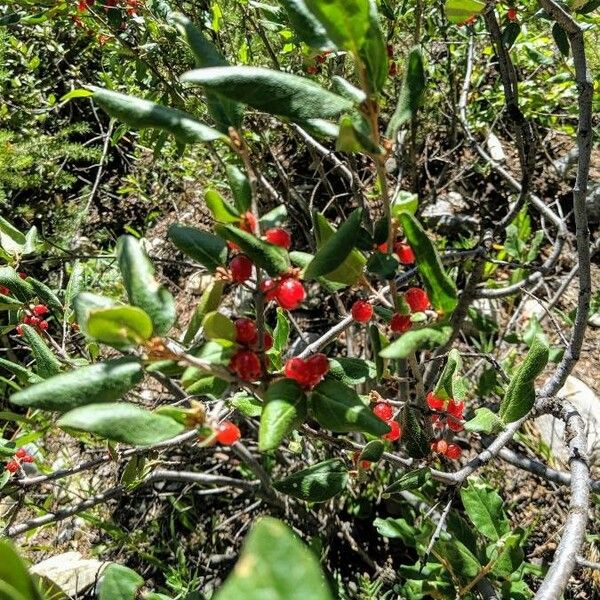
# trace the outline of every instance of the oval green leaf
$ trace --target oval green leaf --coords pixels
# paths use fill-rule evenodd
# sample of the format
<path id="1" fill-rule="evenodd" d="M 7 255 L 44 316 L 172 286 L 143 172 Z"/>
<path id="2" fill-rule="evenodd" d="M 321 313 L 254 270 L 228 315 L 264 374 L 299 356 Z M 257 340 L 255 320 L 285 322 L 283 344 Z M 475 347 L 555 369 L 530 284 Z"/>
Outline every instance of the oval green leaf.
<path id="1" fill-rule="evenodd" d="M 121 305 L 112 307 L 92 309 L 89 313 L 87 324 L 87 331 L 90 336 L 100 342 L 120 348 L 141 344 L 152 337 L 153 327 L 152 321 L 146 312 L 140 308 L 128 305 Z"/>
<path id="2" fill-rule="evenodd" d="M 168 237 L 179 250 L 191 258 L 207 268 L 210 272 L 214 273 L 218 267 L 225 265 L 227 258 L 227 245 L 222 239 L 210 233 L 198 229 L 177 224 L 169 226 Z"/>
<path id="3" fill-rule="evenodd" d="M 312 466 L 306 469 L 296 472 L 284 479 L 273 483 L 275 489 L 287 495 L 309 502 L 323 502 L 333 497 L 345 489 L 348 481 L 348 471 L 343 461 L 339 459 L 330 459 Z"/>

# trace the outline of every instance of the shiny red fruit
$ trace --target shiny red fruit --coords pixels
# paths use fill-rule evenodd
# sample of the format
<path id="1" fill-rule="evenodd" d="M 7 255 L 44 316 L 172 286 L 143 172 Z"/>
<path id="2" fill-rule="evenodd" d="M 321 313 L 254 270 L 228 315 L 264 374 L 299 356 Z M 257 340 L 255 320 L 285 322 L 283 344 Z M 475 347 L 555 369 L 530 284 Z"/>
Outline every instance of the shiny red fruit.
<path id="1" fill-rule="evenodd" d="M 264 336 L 263 340 L 264 346 L 264 350 L 265 352 L 271 349 L 273 345 L 273 339 L 271 335 L 267 332 L 264 332 Z M 258 335 L 255 341 L 252 345 L 253 350 L 259 350 L 258 345 L 259 347 L 259 345 Z"/>
<path id="2" fill-rule="evenodd" d="M 23 448 L 19 448 L 15 453 L 15 457 L 22 459 L 28 455 L 27 451 Z"/>
<path id="3" fill-rule="evenodd" d="M 430 409 L 435 410 L 441 410 L 444 408 L 445 402 L 444 400 L 436 396 L 433 392 L 428 392 L 426 399 L 427 403 Z"/>
<path id="4" fill-rule="evenodd" d="M 430 302 L 426 291 L 421 288 L 414 287 L 409 289 L 405 294 L 405 299 L 407 303 L 410 307 L 413 312 L 420 312 L 425 310 L 430 307 Z"/>
<path id="5" fill-rule="evenodd" d="M 10 289 L 4 286 L 0 286 L 0 294 L 5 296 L 9 296 L 11 292 L 10 293 Z"/>
<path id="6" fill-rule="evenodd" d="M 49 311 L 48 307 L 42 304 L 38 304 L 34 306 L 33 306 L 31 310 L 32 310 L 33 314 L 37 316 L 42 316 L 46 315 Z"/>
<path id="7" fill-rule="evenodd" d="M 46 330 L 47 330 L 49 325 L 47 321 L 45 320 L 43 320 L 38 323 L 39 330 L 40 329 L 45 331 Z"/>
<path id="8" fill-rule="evenodd" d="M 329 362 L 327 358 L 324 354 L 318 353 L 305 360 L 297 357 L 288 360 L 284 368 L 284 373 L 287 378 L 294 380 L 305 389 L 310 389 L 319 383 L 329 370 Z"/>
<path id="9" fill-rule="evenodd" d="M 401 436 L 401 430 L 400 426 L 396 420 L 392 420 L 387 422 L 390 427 L 390 432 L 384 435 L 383 438 L 388 441 L 397 441 Z"/>
<path id="10" fill-rule="evenodd" d="M 394 252 L 398 257 L 401 264 L 406 265 L 411 265 L 415 263 L 415 255 L 410 245 L 402 242 L 397 242 L 394 246 Z"/>
<path id="11" fill-rule="evenodd" d="M 384 421 L 390 421 L 393 417 L 393 409 L 392 405 L 386 402 L 379 402 L 374 405 L 373 410 L 373 414 L 379 418 Z"/>
<path id="12" fill-rule="evenodd" d="M 440 454 L 445 454 L 447 450 L 448 446 L 448 443 L 443 439 L 439 439 L 441 440 L 434 441 L 431 446 L 432 450 Z"/>
<path id="13" fill-rule="evenodd" d="M 252 273 L 253 263 L 246 255 L 238 255 L 231 260 L 229 265 L 233 282 L 242 283 L 250 279 Z"/>
<path id="14" fill-rule="evenodd" d="M 261 282 L 260 287 L 261 292 L 264 294 L 267 301 L 273 300 L 275 299 L 277 290 L 279 286 L 279 281 L 269 278 Z"/>
<path id="15" fill-rule="evenodd" d="M 275 293 L 275 298 L 281 307 L 287 310 L 294 310 L 304 301 L 306 294 L 303 284 L 299 281 L 291 277 L 287 277 L 281 281 Z"/>
<path id="16" fill-rule="evenodd" d="M 291 247 L 291 237 L 289 233 L 284 229 L 280 228 L 270 228 L 265 233 L 265 237 L 268 242 L 275 245 L 288 249 Z"/>
<path id="17" fill-rule="evenodd" d="M 456 444 L 449 444 L 445 452 L 446 457 L 453 460 L 460 458 L 462 451 L 461 447 Z"/>
<path id="18" fill-rule="evenodd" d="M 459 419 L 462 419 L 465 406 L 464 401 L 458 401 L 451 399 L 448 403 L 446 410 L 449 414 Z"/>
<path id="19" fill-rule="evenodd" d="M 260 360 L 255 352 L 248 350 L 239 350 L 232 358 L 229 365 L 229 369 L 235 373 L 241 380 L 249 382 L 259 380 L 262 374 L 262 370 Z"/>
<path id="20" fill-rule="evenodd" d="M 23 334 L 23 329 L 21 325 L 17 325 L 15 329 L 17 334 L 17 335 L 22 336 Z"/>
<path id="21" fill-rule="evenodd" d="M 306 365 L 304 360 L 300 358 L 295 357 L 288 360 L 285 365 L 284 369 L 284 373 L 287 378 L 295 380 L 299 383 L 305 382 L 306 376 Z"/>
<path id="22" fill-rule="evenodd" d="M 255 233 L 257 229 L 257 220 L 252 212 L 248 211 L 242 215 L 240 222 L 240 229 L 249 233 Z"/>
<path id="23" fill-rule="evenodd" d="M 513 22 L 517 21 L 517 9 L 513 7 L 512 7 L 508 9 L 507 13 L 507 17 L 509 21 Z"/>
<path id="24" fill-rule="evenodd" d="M 374 312 L 372 305 L 368 302 L 364 300 L 357 300 L 353 305 L 351 309 L 351 313 L 354 320 L 358 322 L 364 323 L 369 321 L 372 317 Z"/>
<path id="25" fill-rule="evenodd" d="M 252 344 L 256 343 L 258 336 L 257 327 L 253 320 L 246 318 L 242 318 L 235 321 L 236 338 L 236 342 L 242 344 Z"/>
<path id="26" fill-rule="evenodd" d="M 463 430 L 463 425 L 461 421 L 450 415 L 447 419 L 447 425 L 450 430 L 454 432 L 459 432 Z"/>
<path id="27" fill-rule="evenodd" d="M 233 423 L 229 421 L 224 421 L 218 425 L 216 432 L 216 438 L 218 442 L 224 445 L 231 445 L 237 442 L 241 437 L 241 433 L 238 427 Z"/>
<path id="28" fill-rule="evenodd" d="M 387 253 L 388 249 L 388 243 L 386 242 L 382 242 L 384 243 L 380 244 L 377 246 L 377 250 L 382 253 Z"/>
<path id="29" fill-rule="evenodd" d="M 319 380 L 325 376 L 328 372 L 330 367 L 328 359 L 326 355 L 321 353 L 317 353 L 308 358 L 305 362 L 308 370 L 311 375 L 313 379 Z"/>
<path id="30" fill-rule="evenodd" d="M 22 458 L 22 462 L 27 463 L 32 463 L 34 462 L 34 458 L 30 455 L 26 455 L 26 456 Z"/>
<path id="31" fill-rule="evenodd" d="M 409 315 L 404 315 L 397 313 L 392 316 L 390 325 L 392 332 L 399 333 L 403 333 L 407 331 L 411 328 L 411 321 Z"/>
<path id="32" fill-rule="evenodd" d="M 10 472 L 10 473 L 14 473 L 18 471 L 19 470 L 19 466 L 18 462 L 14 461 L 11 461 L 6 464 L 6 470 Z"/>
<path id="33" fill-rule="evenodd" d="M 445 420 L 439 415 L 437 414 L 433 414 L 435 415 L 431 415 L 431 421 L 433 429 L 443 429 L 444 427 Z"/>

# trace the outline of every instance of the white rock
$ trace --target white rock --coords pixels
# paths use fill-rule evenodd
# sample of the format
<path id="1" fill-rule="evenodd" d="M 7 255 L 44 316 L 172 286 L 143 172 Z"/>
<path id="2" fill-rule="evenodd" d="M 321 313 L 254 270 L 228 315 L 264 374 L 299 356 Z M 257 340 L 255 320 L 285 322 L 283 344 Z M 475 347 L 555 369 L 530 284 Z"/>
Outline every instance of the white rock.
<path id="1" fill-rule="evenodd" d="M 578 410 L 586 424 L 588 444 L 588 450 L 590 457 L 600 452 L 600 399 L 590 387 L 580 380 L 573 376 L 569 376 L 564 386 L 558 395 L 568 400 Z M 550 448 L 554 457 L 566 465 L 568 461 L 568 451 L 565 446 L 564 439 L 564 423 L 550 415 L 544 415 L 534 420 L 542 439 Z"/>
<path id="2" fill-rule="evenodd" d="M 503 162 L 507 159 L 501 143 L 498 137 L 494 134 L 490 132 L 487 137 L 486 142 L 487 148 L 490 155 L 493 160 L 497 162 Z"/>
<path id="3" fill-rule="evenodd" d="M 600 312 L 598 312 L 591 316 L 588 322 L 590 326 L 596 327 L 600 327 Z"/>
<path id="4" fill-rule="evenodd" d="M 96 559 L 86 559 L 77 551 L 59 554 L 51 557 L 32 567 L 32 572 L 51 581 L 61 588 L 65 594 L 71 597 L 78 597 L 95 583 L 108 562 L 102 562 Z"/>

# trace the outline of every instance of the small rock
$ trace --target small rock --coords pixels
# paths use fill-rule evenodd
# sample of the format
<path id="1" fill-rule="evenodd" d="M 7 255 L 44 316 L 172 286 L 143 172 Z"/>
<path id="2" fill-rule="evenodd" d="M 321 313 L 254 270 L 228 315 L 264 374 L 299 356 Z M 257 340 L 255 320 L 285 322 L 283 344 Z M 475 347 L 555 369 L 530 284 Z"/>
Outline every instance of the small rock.
<path id="1" fill-rule="evenodd" d="M 587 427 L 588 452 L 591 460 L 600 450 L 600 399 L 590 387 L 580 380 L 573 376 L 569 376 L 564 386 L 558 395 L 568 400 L 579 412 Z M 550 415 L 544 415 L 534 420 L 542 439 L 550 448 L 553 456 L 562 463 L 567 464 L 569 455 L 564 440 L 564 423 Z"/>
<path id="2" fill-rule="evenodd" d="M 590 326 L 596 327 L 600 327 L 600 312 L 598 312 L 593 315 L 590 318 L 588 322 Z"/>
<path id="3" fill-rule="evenodd" d="M 102 571 L 109 563 L 100 561 L 96 559 L 85 559 L 77 550 L 56 555 L 39 563 L 31 568 L 32 572 L 44 578 L 48 579 L 59 587 L 70 597 L 79 597 L 96 582 Z"/>
<path id="4" fill-rule="evenodd" d="M 491 158 L 496 162 L 502 162 L 506 161 L 506 155 L 503 149 L 503 147 L 498 137 L 494 134 L 490 132 L 487 137 L 486 142 L 487 148 Z"/>

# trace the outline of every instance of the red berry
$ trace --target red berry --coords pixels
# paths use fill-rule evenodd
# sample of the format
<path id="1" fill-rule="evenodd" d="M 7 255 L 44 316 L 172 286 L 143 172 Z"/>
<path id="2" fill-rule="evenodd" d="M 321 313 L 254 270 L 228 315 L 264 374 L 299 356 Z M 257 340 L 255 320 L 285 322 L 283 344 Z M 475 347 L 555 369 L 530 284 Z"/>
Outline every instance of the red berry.
<path id="1" fill-rule="evenodd" d="M 275 295 L 277 301 L 281 307 L 287 310 L 294 310 L 299 306 L 306 297 L 306 293 L 304 287 L 300 281 L 291 277 L 287 277 L 280 282 Z"/>
<path id="2" fill-rule="evenodd" d="M 6 296 L 10 295 L 10 289 L 4 286 L 0 286 L 0 294 Z"/>
<path id="3" fill-rule="evenodd" d="M 388 44 L 386 49 L 388 58 L 393 58 L 394 52 L 394 47 L 392 44 Z"/>
<path id="4" fill-rule="evenodd" d="M 272 228 L 265 231 L 265 236 L 266 240 L 270 243 L 284 248 L 289 249 L 291 245 L 291 237 L 289 233 L 285 230 L 281 228 Z"/>
<path id="5" fill-rule="evenodd" d="M 445 452 L 446 457 L 453 460 L 460 458 L 462 451 L 461 447 L 456 444 L 449 444 Z"/>
<path id="6" fill-rule="evenodd" d="M 27 451 L 23 448 L 19 448 L 15 453 L 15 457 L 22 459 L 28 455 Z"/>
<path id="7" fill-rule="evenodd" d="M 357 300 L 353 305 L 351 311 L 352 316 L 355 321 L 363 323 L 368 322 L 372 318 L 373 314 L 373 309 L 372 305 L 368 302 L 364 300 Z"/>
<path id="8" fill-rule="evenodd" d="M 428 392 L 426 399 L 427 403 L 430 409 L 435 410 L 441 410 L 444 408 L 445 402 L 444 400 L 436 396 L 433 392 Z"/>
<path id="9" fill-rule="evenodd" d="M 14 473 L 18 471 L 19 469 L 19 463 L 15 461 L 11 461 L 6 464 L 6 468 L 10 473 Z"/>
<path id="10" fill-rule="evenodd" d="M 301 384 L 306 381 L 306 365 L 304 360 L 300 358 L 295 357 L 288 360 L 285 365 L 284 369 L 284 373 L 287 378 L 295 380 Z"/>
<path id="11" fill-rule="evenodd" d="M 318 68 L 314 65 L 310 65 L 306 68 L 306 72 L 311 75 L 313 75 L 317 74 L 318 70 Z"/>
<path id="12" fill-rule="evenodd" d="M 22 462 L 27 463 L 32 463 L 34 462 L 34 458 L 30 455 L 26 455 L 26 456 L 22 458 Z"/>
<path id="13" fill-rule="evenodd" d="M 414 264 L 415 260 L 415 256 L 411 246 L 403 242 L 399 242 L 394 245 L 394 252 L 398 257 L 401 264 L 405 265 L 409 265 Z"/>
<path id="14" fill-rule="evenodd" d="M 390 427 L 390 432 L 384 435 L 383 438 L 388 441 L 394 441 L 398 440 L 401 436 L 402 432 L 400 426 L 397 421 L 393 420 L 386 422 Z"/>
<path id="15" fill-rule="evenodd" d="M 313 381 L 315 381 L 315 384 L 327 374 L 330 368 L 329 361 L 326 355 L 321 353 L 317 353 L 306 359 L 305 363 Z"/>
<path id="16" fill-rule="evenodd" d="M 391 330 L 396 333 L 403 333 L 407 331 L 411 328 L 411 320 L 409 315 L 404 315 L 397 313 L 392 316 L 390 324 Z"/>
<path id="17" fill-rule="evenodd" d="M 444 420 L 440 415 L 434 414 L 435 415 L 431 415 L 431 419 L 432 427 L 435 429 L 443 429 L 444 427 Z"/>
<path id="18" fill-rule="evenodd" d="M 231 445 L 237 442 L 241 438 L 241 433 L 238 427 L 233 423 L 229 421 L 224 421 L 218 425 L 216 432 L 216 438 L 218 442 L 224 445 Z"/>
<path id="19" fill-rule="evenodd" d="M 377 246 L 377 250 L 382 253 L 387 253 L 388 249 L 388 243 L 386 242 L 382 242 L 384 243 L 380 244 Z"/>
<path id="20" fill-rule="evenodd" d="M 21 325 L 17 325 L 15 329 L 18 336 L 22 336 L 23 334 L 23 329 Z"/>
<path id="21" fill-rule="evenodd" d="M 463 425 L 461 421 L 452 416 L 449 416 L 447 420 L 447 424 L 448 428 L 454 432 L 459 432 L 463 430 Z"/>
<path id="22" fill-rule="evenodd" d="M 248 233 L 255 233 L 257 228 L 257 220 L 253 213 L 248 211 L 242 215 L 240 222 L 240 228 Z"/>
<path id="23" fill-rule="evenodd" d="M 241 344 L 252 344 L 256 343 L 258 336 L 256 325 L 250 318 L 242 318 L 235 321 L 236 341 Z"/>
<path id="24" fill-rule="evenodd" d="M 445 454 L 447 450 L 448 446 L 447 440 L 441 439 L 440 440 L 434 441 L 431 446 L 433 451 L 438 453 L 441 454 Z"/>
<path id="25" fill-rule="evenodd" d="M 329 370 L 329 362 L 327 358 L 324 354 L 318 353 L 305 360 L 297 357 L 288 360 L 284 368 L 284 373 L 287 378 L 294 380 L 304 388 L 310 389 L 319 383 Z"/>
<path id="26" fill-rule="evenodd" d="M 262 370 L 260 360 L 255 352 L 248 350 L 239 350 L 232 358 L 229 365 L 229 369 L 235 373 L 241 380 L 249 382 L 259 380 L 262 374 Z"/>
<path id="27" fill-rule="evenodd" d="M 38 304 L 34 306 L 31 309 L 35 316 L 43 316 L 49 312 L 49 311 L 48 307 L 42 304 Z"/>
<path id="28" fill-rule="evenodd" d="M 277 290 L 279 286 L 279 282 L 273 279 L 267 279 L 262 281 L 260 285 L 260 291 L 264 294 L 267 301 L 273 300 L 275 299 Z"/>
<path id="29" fill-rule="evenodd" d="M 32 326 L 39 326 L 43 320 L 38 317 L 34 316 L 32 316 L 28 318 L 28 320 L 23 319 L 25 320 L 23 322 Z"/>
<path id="30" fill-rule="evenodd" d="M 393 417 L 393 409 L 392 405 L 386 402 L 379 402 L 374 405 L 373 410 L 373 414 L 379 418 L 384 421 L 390 421 Z"/>
<path id="31" fill-rule="evenodd" d="M 248 280 L 252 274 L 253 263 L 246 255 L 237 255 L 230 262 L 231 275 L 234 282 L 242 283 Z"/>
<path id="32" fill-rule="evenodd" d="M 30 325 L 32 321 L 32 317 L 31 316 L 26 314 L 26 315 L 23 316 L 22 321 L 23 324 Z"/>
<path id="33" fill-rule="evenodd" d="M 396 77 L 398 73 L 398 67 L 396 62 L 390 62 L 388 72 L 390 77 Z"/>
<path id="34" fill-rule="evenodd" d="M 459 419 L 462 419 L 465 405 L 463 401 L 458 401 L 451 399 L 448 403 L 446 410 L 449 414 Z"/>
<path id="35" fill-rule="evenodd" d="M 421 288 L 410 288 L 405 294 L 405 299 L 408 304 L 413 312 L 420 312 L 426 310 L 430 306 L 430 302 L 427 293 Z"/>
<path id="36" fill-rule="evenodd" d="M 24 280 L 27 279 L 28 275 L 24 272 L 19 272 L 18 275 L 20 278 Z"/>
<path id="37" fill-rule="evenodd" d="M 509 21 L 513 22 L 517 21 L 517 9 L 513 7 L 512 7 L 508 9 L 507 13 L 507 17 Z"/>
<path id="38" fill-rule="evenodd" d="M 49 325 L 47 321 L 45 320 L 43 320 L 39 322 L 38 327 L 42 330 L 47 330 Z"/>

